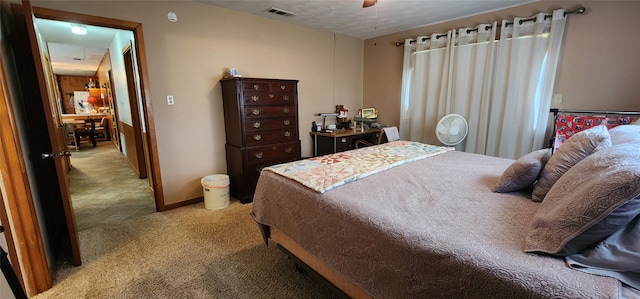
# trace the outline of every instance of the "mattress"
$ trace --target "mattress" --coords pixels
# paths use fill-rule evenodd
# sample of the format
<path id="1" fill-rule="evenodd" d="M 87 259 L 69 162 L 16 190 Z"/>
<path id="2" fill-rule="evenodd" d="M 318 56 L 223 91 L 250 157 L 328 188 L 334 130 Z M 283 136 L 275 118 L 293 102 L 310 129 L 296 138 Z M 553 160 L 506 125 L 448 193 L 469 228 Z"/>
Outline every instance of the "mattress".
<path id="1" fill-rule="evenodd" d="M 531 221 L 539 204 L 531 201 L 529 197 L 530 192 L 499 194 L 490 190 L 513 160 L 468 153 L 452 151 L 392 168 L 322 193 L 315 192 L 295 181 L 269 171 L 262 171 L 254 197 L 252 215 L 259 224 L 275 227 L 317 258 L 376 298 L 549 298 L 619 298 L 622 290 L 620 282 L 614 279 L 585 273 L 568 268 L 562 259 L 524 253 L 524 241 Z"/>

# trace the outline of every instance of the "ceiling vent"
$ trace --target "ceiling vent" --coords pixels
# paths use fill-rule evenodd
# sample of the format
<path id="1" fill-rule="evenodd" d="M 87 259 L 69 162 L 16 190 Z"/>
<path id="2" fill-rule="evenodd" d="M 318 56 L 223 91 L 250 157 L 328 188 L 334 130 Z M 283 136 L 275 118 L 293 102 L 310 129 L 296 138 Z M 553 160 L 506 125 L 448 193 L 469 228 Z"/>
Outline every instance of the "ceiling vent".
<path id="1" fill-rule="evenodd" d="M 263 11 L 266 12 L 282 16 L 290 17 L 298 15 L 295 13 L 291 12 L 280 9 L 278 8 L 272 7 Z"/>

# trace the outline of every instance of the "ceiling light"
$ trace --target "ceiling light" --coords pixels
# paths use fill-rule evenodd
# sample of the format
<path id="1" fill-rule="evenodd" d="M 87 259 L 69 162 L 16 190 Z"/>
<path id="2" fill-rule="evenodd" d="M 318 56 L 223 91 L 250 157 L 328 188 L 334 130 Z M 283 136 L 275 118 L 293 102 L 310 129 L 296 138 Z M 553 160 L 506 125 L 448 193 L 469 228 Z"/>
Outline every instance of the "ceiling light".
<path id="1" fill-rule="evenodd" d="M 87 28 L 84 26 L 77 25 L 73 25 L 71 28 L 71 32 L 78 35 L 86 35 L 87 33 Z"/>

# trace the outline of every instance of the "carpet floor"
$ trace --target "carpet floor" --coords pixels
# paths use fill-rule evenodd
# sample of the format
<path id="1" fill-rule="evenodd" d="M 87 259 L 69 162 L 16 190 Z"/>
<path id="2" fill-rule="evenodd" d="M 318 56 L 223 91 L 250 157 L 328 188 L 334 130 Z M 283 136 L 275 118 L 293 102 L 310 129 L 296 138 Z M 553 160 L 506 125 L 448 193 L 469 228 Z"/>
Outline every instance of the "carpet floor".
<path id="1" fill-rule="evenodd" d="M 60 265 L 54 274 L 54 286 L 49 290 L 38 295 L 33 298 L 337 298 L 336 293 L 308 272 L 297 273 L 293 262 L 281 251 L 272 244 L 265 246 L 257 226 L 249 214 L 252 205 L 232 200 L 230 207 L 214 211 L 205 209 L 203 202 L 160 213 L 154 213 L 118 223 L 93 227 L 79 232 L 80 247 L 83 265 L 76 267 Z"/>
<path id="2" fill-rule="evenodd" d="M 136 173 L 124 156 L 110 141 L 97 142 L 97 147 L 84 147 L 79 151 L 72 151 L 71 162 L 72 168 L 69 173 L 70 179 L 70 190 L 78 232 L 98 225 L 116 223 L 121 221 L 156 212 L 155 200 L 150 190 L 148 179 L 139 179 Z"/>

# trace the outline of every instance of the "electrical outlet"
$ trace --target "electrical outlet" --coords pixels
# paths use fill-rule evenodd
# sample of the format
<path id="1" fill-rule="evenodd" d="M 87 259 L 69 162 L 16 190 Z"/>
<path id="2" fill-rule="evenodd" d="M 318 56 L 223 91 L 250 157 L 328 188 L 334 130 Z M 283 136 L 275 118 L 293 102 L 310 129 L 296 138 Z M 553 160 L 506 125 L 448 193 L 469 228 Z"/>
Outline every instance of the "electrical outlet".
<path id="1" fill-rule="evenodd" d="M 167 105 L 171 106 L 175 104 L 174 99 L 175 98 L 171 95 L 167 95 Z"/>
<path id="2" fill-rule="evenodd" d="M 554 94 L 553 99 L 553 104 L 561 104 L 563 101 L 563 94 Z"/>

